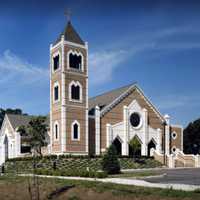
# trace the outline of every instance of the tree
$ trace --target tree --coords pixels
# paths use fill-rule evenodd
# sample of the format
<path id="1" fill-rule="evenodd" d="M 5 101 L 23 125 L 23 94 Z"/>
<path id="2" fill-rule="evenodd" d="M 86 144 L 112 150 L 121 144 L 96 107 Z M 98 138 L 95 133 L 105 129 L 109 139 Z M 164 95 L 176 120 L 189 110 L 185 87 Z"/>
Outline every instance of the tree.
<path id="1" fill-rule="evenodd" d="M 26 115 L 28 114 L 23 114 L 22 110 L 18 108 L 14 109 L 8 108 L 5 110 L 1 108 L 0 109 L 0 128 L 2 124 L 4 119 L 5 114 L 16 114 L 23 115 L 21 114 Z"/>
<path id="2" fill-rule="evenodd" d="M 38 153 L 38 154 L 42 155 L 41 150 L 42 147 L 47 145 L 46 138 L 47 130 L 46 117 L 42 116 L 37 116 L 39 117 L 32 117 L 32 118 L 27 126 L 21 126 L 18 128 L 18 132 L 20 132 L 21 136 L 24 136 L 29 138 L 31 149 Z"/>
<path id="3" fill-rule="evenodd" d="M 104 155 L 102 161 L 102 169 L 109 174 L 116 174 L 120 172 L 120 164 L 118 160 L 117 152 L 114 145 L 111 145 L 107 150 L 107 151 Z"/>
<path id="4" fill-rule="evenodd" d="M 140 153 L 141 149 L 141 145 L 137 137 L 135 136 L 129 143 L 130 148 L 129 152 L 130 150 L 129 154 L 133 156 L 138 156 Z"/>
<path id="5" fill-rule="evenodd" d="M 200 119 L 198 119 L 194 121 L 189 123 L 187 127 L 185 128 L 183 133 L 184 135 L 184 153 L 189 154 L 199 154 L 200 152 Z"/>

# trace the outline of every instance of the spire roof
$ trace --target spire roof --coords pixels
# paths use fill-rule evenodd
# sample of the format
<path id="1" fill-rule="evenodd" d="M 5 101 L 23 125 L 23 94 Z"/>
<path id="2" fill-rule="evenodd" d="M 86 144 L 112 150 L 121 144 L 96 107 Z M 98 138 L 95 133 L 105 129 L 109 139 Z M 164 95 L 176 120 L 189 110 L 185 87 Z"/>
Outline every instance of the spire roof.
<path id="1" fill-rule="evenodd" d="M 78 34 L 72 25 L 70 21 L 69 20 L 64 30 L 60 35 L 56 41 L 55 44 L 57 44 L 61 39 L 62 35 L 64 35 L 65 42 L 66 41 L 72 42 L 74 43 L 83 45 L 85 44 L 84 42 Z"/>

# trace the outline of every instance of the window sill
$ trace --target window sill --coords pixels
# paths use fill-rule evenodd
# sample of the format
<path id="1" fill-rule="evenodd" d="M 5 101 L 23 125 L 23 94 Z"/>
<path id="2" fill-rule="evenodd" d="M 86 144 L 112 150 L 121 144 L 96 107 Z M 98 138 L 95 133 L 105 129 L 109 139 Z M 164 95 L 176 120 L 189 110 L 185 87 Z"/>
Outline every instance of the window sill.
<path id="1" fill-rule="evenodd" d="M 77 100 L 69 99 L 70 102 L 77 103 L 82 103 L 82 100 Z"/>
<path id="2" fill-rule="evenodd" d="M 74 72 L 79 72 L 77 73 L 83 72 L 85 71 L 81 69 L 77 69 L 75 68 L 69 67 L 68 69 Z"/>
<path id="3" fill-rule="evenodd" d="M 56 104 L 60 102 L 60 100 L 55 100 L 57 101 L 53 101 L 53 104 Z"/>
<path id="4" fill-rule="evenodd" d="M 61 67 L 59 67 L 59 68 L 55 70 L 53 68 L 52 73 L 56 73 L 61 70 Z"/>
<path id="5" fill-rule="evenodd" d="M 80 141 L 80 139 L 70 139 L 73 141 Z"/>

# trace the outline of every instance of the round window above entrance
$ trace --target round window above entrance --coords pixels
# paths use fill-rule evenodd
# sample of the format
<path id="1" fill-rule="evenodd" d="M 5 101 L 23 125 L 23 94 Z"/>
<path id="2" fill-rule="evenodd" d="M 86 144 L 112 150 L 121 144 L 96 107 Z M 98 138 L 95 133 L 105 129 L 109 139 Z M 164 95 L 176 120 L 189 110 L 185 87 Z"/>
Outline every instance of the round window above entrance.
<path id="1" fill-rule="evenodd" d="M 142 123 L 140 115 L 137 113 L 135 112 L 131 114 L 130 118 L 130 122 L 132 126 L 132 127 L 137 128 L 139 128 L 141 125 L 141 121 Z"/>

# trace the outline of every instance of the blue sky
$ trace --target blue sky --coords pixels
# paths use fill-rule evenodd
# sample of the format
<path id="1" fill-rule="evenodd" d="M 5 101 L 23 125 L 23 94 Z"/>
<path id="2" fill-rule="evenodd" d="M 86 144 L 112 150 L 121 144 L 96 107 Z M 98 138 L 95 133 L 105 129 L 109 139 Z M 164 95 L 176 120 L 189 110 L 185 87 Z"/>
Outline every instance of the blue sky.
<path id="1" fill-rule="evenodd" d="M 102 92 L 137 81 L 139 85 L 150 99 L 158 108 L 162 114 L 169 114 L 173 123 L 179 123 L 184 125 L 200 116 L 200 28 L 199 24 L 200 18 L 200 3 L 196 1 L 155 1 L 151 0 L 147 1 L 107 1 L 86 1 L 61 1 L 52 0 L 46 1 L 27 1 L 0 1 L 0 107 L 6 108 L 10 107 L 15 108 L 21 108 L 26 112 L 32 114 L 47 114 L 49 111 L 49 46 L 58 36 L 66 24 L 66 19 L 63 15 L 65 8 L 70 8 L 72 12 L 72 23 L 83 39 L 89 43 L 89 92 L 90 96 L 96 95 Z"/>

